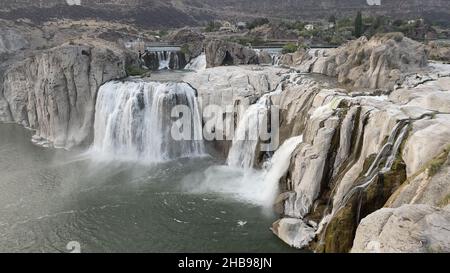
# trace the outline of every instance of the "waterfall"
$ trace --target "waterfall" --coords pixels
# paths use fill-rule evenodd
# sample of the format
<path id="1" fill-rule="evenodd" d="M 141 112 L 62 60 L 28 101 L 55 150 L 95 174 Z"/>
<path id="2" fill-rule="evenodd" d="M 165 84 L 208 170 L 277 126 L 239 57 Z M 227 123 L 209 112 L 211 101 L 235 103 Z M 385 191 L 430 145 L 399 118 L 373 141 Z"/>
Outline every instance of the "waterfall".
<path id="1" fill-rule="evenodd" d="M 194 193 L 217 193 L 230 195 L 239 200 L 258 205 L 267 209 L 271 210 L 279 190 L 278 186 L 280 180 L 286 173 L 289 167 L 292 155 L 295 150 L 302 141 L 302 136 L 298 136 L 286 140 L 275 153 L 271 160 L 266 164 L 266 168 L 262 170 L 236 168 L 229 166 L 213 166 L 202 172 L 192 175 L 186 176 L 181 183 L 184 190 Z"/>
<path id="2" fill-rule="evenodd" d="M 144 62 L 145 66 L 152 70 L 178 70 L 183 69 L 186 65 L 185 55 L 178 49 L 158 48 L 151 51 L 146 51 L 142 57 L 142 59 Z"/>
<path id="3" fill-rule="evenodd" d="M 206 56 L 204 53 L 199 56 L 193 59 L 186 65 L 185 69 L 189 70 L 200 71 L 206 69 Z"/>
<path id="4" fill-rule="evenodd" d="M 281 57 L 284 55 L 280 54 L 273 54 L 271 55 L 272 59 L 272 65 L 274 66 L 278 66 L 280 65 Z"/>
<path id="5" fill-rule="evenodd" d="M 232 144 L 227 161 L 229 166 L 249 169 L 253 167 L 256 155 L 256 151 L 259 141 L 260 131 L 263 125 L 263 122 L 267 122 L 267 118 L 269 109 L 269 96 L 267 94 L 262 97 L 254 104 L 249 107 L 245 112 L 241 120 L 239 121 Z"/>
<path id="6" fill-rule="evenodd" d="M 168 53 L 170 52 L 163 51 L 161 51 L 156 53 L 158 57 L 159 65 L 159 70 L 170 69 L 170 63 L 172 54 Z"/>
<path id="7" fill-rule="evenodd" d="M 366 173 L 363 175 L 362 180 L 353 187 L 349 191 L 338 204 L 336 208 L 333 209 L 333 215 L 338 211 L 345 206 L 352 196 L 359 191 L 367 189 L 369 185 L 373 183 L 377 179 L 379 174 L 383 174 L 389 172 L 392 167 L 401 145 L 408 131 L 409 121 L 399 121 L 395 126 L 390 134 L 386 143 L 381 149 L 377 155 L 374 161 L 370 166 Z"/>
<path id="8" fill-rule="evenodd" d="M 202 125 L 195 92 L 187 83 L 168 83 L 136 81 L 120 82 L 116 81 L 107 83 L 100 87 L 97 101 L 94 128 L 94 142 L 92 150 L 96 155 L 123 160 L 142 160 L 146 162 L 153 162 L 164 161 L 182 157 L 198 156 L 204 153 L 202 138 Z M 189 131 L 190 139 L 176 140 L 172 137 L 172 132 L 175 122 L 171 115 L 173 107 L 181 105 L 187 106 L 190 110 L 189 122 L 191 128 L 183 128 Z"/>
<path id="9" fill-rule="evenodd" d="M 279 191 L 279 182 L 281 178 L 285 175 L 289 168 L 293 152 L 295 151 L 299 144 L 303 142 L 303 135 L 299 136 L 293 137 L 285 141 L 275 153 L 271 159 L 265 167 L 267 171 L 265 175 L 263 184 L 264 186 L 263 197 L 262 199 L 266 201 L 265 204 L 272 206 L 275 202 L 276 195 Z"/>
<path id="10" fill-rule="evenodd" d="M 262 96 L 256 103 L 248 107 L 243 116 L 238 123 L 238 124 L 227 160 L 229 166 L 247 169 L 250 169 L 254 167 L 257 150 L 261 135 L 268 126 L 267 125 L 269 118 L 271 107 L 271 96 L 281 94 L 283 91 L 283 84 L 278 84 L 275 90 Z M 271 128 L 271 130 L 275 130 L 275 128 Z"/>

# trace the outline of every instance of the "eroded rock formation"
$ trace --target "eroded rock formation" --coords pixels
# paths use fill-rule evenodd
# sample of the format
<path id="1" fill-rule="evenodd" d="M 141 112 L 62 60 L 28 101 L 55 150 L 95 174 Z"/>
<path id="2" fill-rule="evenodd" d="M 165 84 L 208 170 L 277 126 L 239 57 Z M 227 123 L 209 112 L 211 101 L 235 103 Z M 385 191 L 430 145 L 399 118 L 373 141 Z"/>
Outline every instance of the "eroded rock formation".
<path id="1" fill-rule="evenodd" d="M 208 42 L 205 49 L 207 63 L 207 67 L 211 67 L 231 65 L 241 65 L 258 64 L 271 63 L 272 59 L 269 57 L 268 59 L 266 53 L 260 53 L 265 55 L 260 56 L 258 52 L 254 50 L 236 43 L 228 42 L 220 40 L 213 40 Z"/>
<path id="2" fill-rule="evenodd" d="M 359 226 L 352 250 L 352 252 L 362 252 L 377 253 L 381 252 L 392 253 L 418 253 L 441 252 L 450 252 L 450 231 L 448 228 L 450 225 L 450 206 L 441 209 L 424 205 L 404 205 L 398 208 L 384 208 L 379 210 L 362 220 Z"/>
<path id="3" fill-rule="evenodd" d="M 369 40 L 365 37 L 350 42 L 340 48 L 328 50 L 312 50 L 309 52 L 302 51 L 283 57 L 280 64 L 296 67 L 303 72 L 308 72 L 317 73 L 333 77 L 337 77 L 339 83 L 358 88 L 370 88 L 375 89 L 379 88 L 392 89 L 403 81 L 405 75 L 419 71 L 427 65 L 427 52 L 424 45 L 405 37 L 400 33 L 389 33 L 391 34 L 377 35 Z"/>
<path id="4" fill-rule="evenodd" d="M 398 89 L 389 96 L 380 94 L 352 92 L 323 84 L 324 80 L 314 80 L 309 76 L 296 76 L 287 87 L 279 98 L 274 98 L 284 110 L 282 121 L 283 136 L 287 137 L 303 134 L 305 143 L 299 145 L 293 157 L 290 168 L 281 184 L 282 192 L 277 201 L 276 208 L 284 217 L 273 225 L 274 232 L 287 243 L 297 247 L 304 247 L 308 245 L 317 251 L 334 252 L 345 252 L 350 250 L 360 220 L 366 216 L 384 206 L 391 197 L 390 205 L 395 207 L 412 203 L 434 205 L 445 203 L 450 192 L 448 185 L 448 169 L 444 163 L 447 158 L 450 141 L 449 131 L 450 127 L 447 109 L 442 105 L 450 103 L 448 77 L 430 75 L 424 83 Z M 400 93 L 415 98 L 402 100 L 398 99 Z M 426 96 L 430 97 L 439 96 L 439 100 L 421 99 Z M 431 169 L 434 173 L 431 178 L 427 169 Z"/>
<path id="5" fill-rule="evenodd" d="M 91 43 L 82 43 L 78 44 L 65 44 L 24 60 L 15 64 L 5 72 L 2 93 L 4 100 L 0 96 L 1 114 L 7 122 L 9 113 L 11 120 L 35 131 L 34 141 L 50 141 L 54 146 L 68 148 L 82 144 L 89 144 L 92 137 L 92 129 L 95 103 L 98 87 L 105 82 L 126 76 L 125 68 L 126 54 L 122 51 L 99 44 Z"/>

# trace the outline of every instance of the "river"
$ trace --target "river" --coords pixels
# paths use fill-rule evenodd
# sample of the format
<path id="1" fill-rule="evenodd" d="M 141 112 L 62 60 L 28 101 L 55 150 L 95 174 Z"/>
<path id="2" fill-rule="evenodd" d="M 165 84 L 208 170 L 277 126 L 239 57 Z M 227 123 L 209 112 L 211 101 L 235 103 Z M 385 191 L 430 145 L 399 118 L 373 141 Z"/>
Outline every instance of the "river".
<path id="1" fill-rule="evenodd" d="M 200 173 L 223 163 L 209 157 L 182 159 L 150 165 L 142 165 L 136 162 L 96 161 L 84 152 L 58 150 L 40 147 L 31 143 L 31 132 L 13 124 L 0 124 L 0 252 L 69 252 L 65 246 L 72 241 L 79 243 L 82 252 L 290 252 L 294 251 L 274 236 L 269 228 L 276 217 L 255 204 L 239 198 L 234 194 L 186 190 L 186 183 L 198 177 Z"/>

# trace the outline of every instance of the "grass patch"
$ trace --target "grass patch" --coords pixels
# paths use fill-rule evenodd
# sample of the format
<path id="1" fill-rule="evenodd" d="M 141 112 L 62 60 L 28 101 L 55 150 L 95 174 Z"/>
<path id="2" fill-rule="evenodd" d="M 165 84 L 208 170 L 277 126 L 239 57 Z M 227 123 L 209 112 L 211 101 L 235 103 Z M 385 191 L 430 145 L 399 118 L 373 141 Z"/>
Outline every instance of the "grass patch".
<path id="1" fill-rule="evenodd" d="M 437 157 L 430 161 L 428 167 L 429 173 L 428 173 L 430 177 L 432 177 L 437 174 L 444 164 L 447 161 L 450 150 L 450 145 L 448 145 L 441 154 L 440 153 Z"/>
<path id="2" fill-rule="evenodd" d="M 444 207 L 450 204 L 450 194 L 449 194 L 443 198 L 439 203 L 438 205 L 441 207 Z"/>

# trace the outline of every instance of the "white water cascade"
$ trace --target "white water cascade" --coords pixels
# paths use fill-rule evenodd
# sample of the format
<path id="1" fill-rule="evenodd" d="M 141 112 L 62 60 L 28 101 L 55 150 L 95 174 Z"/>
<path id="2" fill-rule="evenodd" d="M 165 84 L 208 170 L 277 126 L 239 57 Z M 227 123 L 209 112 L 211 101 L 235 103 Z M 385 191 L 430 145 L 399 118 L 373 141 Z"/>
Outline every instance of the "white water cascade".
<path id="1" fill-rule="evenodd" d="M 269 94 L 267 94 L 262 97 L 254 104 L 250 106 L 245 112 L 243 116 L 239 121 L 228 157 L 227 162 L 229 166 L 247 169 L 253 168 L 255 161 L 257 147 L 259 142 L 260 132 L 263 122 L 267 122 L 267 118 L 270 105 Z"/>
<path id="2" fill-rule="evenodd" d="M 286 173 L 289 167 L 293 153 L 303 139 L 302 135 L 286 140 L 275 153 L 271 160 L 266 164 L 263 170 L 237 168 L 229 166 L 212 166 L 205 171 L 194 175 L 186 176 L 183 181 L 183 186 L 185 190 L 195 193 L 217 193 L 230 195 L 236 199 L 246 202 L 258 205 L 271 211 L 272 206 L 279 191 L 279 181 Z"/>
<path id="3" fill-rule="evenodd" d="M 289 168 L 292 156 L 297 147 L 303 142 L 303 135 L 299 136 L 293 137 L 285 141 L 275 153 L 271 159 L 265 167 L 266 171 L 264 176 L 263 189 L 261 200 L 265 200 L 265 204 L 270 206 L 275 203 L 276 195 L 279 191 L 279 182 L 282 177 L 286 174 Z"/>
<path id="4" fill-rule="evenodd" d="M 198 71 L 205 70 L 207 65 L 206 60 L 206 56 L 204 53 L 193 59 L 186 65 L 184 69 L 189 70 Z"/>
<path id="5" fill-rule="evenodd" d="M 116 81 L 107 83 L 100 88 L 97 101 L 94 129 L 94 144 L 91 151 L 97 156 L 122 160 L 140 160 L 146 162 L 156 162 L 169 160 L 182 157 L 200 156 L 204 153 L 202 138 L 201 118 L 197 103 L 195 90 L 185 83 L 168 83 L 136 81 L 120 82 Z M 190 129 L 190 139 L 175 140 L 172 135 L 172 129 L 176 120 L 171 117 L 172 109 L 179 105 L 187 106 L 190 110 Z"/>

